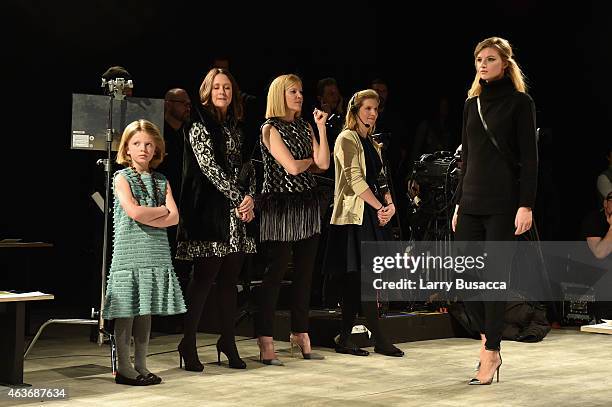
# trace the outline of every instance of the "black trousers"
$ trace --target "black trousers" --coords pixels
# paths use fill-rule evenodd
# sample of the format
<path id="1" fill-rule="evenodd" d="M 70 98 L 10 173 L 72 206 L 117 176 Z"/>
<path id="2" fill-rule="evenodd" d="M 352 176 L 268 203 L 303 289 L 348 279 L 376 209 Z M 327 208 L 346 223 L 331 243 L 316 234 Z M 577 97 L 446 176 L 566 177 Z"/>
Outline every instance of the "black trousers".
<path id="1" fill-rule="evenodd" d="M 515 214 L 504 214 L 482 215 L 460 214 L 458 218 L 455 237 L 456 241 L 515 241 L 516 237 L 514 234 L 515 228 L 514 224 Z M 490 350 L 499 350 L 504 326 L 504 317 L 506 305 L 506 301 L 466 301 L 465 306 L 470 315 L 474 317 L 481 334 L 486 336 L 485 347 Z M 512 260 L 510 257 L 506 263 L 510 265 Z"/>
<path id="2" fill-rule="evenodd" d="M 217 279 L 217 289 L 218 307 L 220 314 L 220 334 L 228 340 L 233 340 L 237 303 L 237 283 L 244 260 L 244 253 L 233 253 L 223 257 L 194 258 L 193 276 L 187 289 L 187 310 L 184 321 L 184 336 L 187 343 L 194 342 L 203 308 L 213 283 Z"/>
<path id="3" fill-rule="evenodd" d="M 311 285 L 312 277 L 319 237 L 318 234 L 309 238 L 293 242 L 265 242 L 261 245 L 267 256 L 267 266 L 264 272 L 263 281 L 257 296 L 257 302 L 259 307 L 255 320 L 255 331 L 257 336 L 273 336 L 275 311 L 280 289 L 281 282 L 286 272 L 293 252 L 293 262 L 294 269 L 291 287 L 291 331 L 297 333 L 308 332 L 308 326 Z"/>

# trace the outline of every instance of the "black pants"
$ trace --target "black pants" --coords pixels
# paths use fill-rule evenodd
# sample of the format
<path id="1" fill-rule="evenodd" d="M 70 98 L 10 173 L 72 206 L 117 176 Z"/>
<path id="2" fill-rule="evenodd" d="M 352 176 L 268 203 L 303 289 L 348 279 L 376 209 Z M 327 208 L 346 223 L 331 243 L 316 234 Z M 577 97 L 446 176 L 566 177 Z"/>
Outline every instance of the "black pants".
<path id="1" fill-rule="evenodd" d="M 514 233 L 515 229 L 514 224 L 515 214 L 474 215 L 466 214 L 460 214 L 457 223 L 455 238 L 458 241 L 512 241 L 516 240 Z M 466 301 L 465 306 L 470 315 L 474 317 L 481 334 L 485 334 L 486 338 L 485 347 L 490 350 L 499 350 L 500 346 L 504 324 L 504 316 L 506 305 L 506 301 Z M 511 264 L 511 257 L 506 264 Z"/>
<path id="2" fill-rule="evenodd" d="M 291 287 L 291 331 L 297 333 L 308 332 L 308 324 L 311 284 L 314 265 L 318 245 L 319 235 L 318 234 L 309 238 L 293 242 L 268 242 L 262 243 L 262 247 L 266 254 L 268 261 L 264 274 L 262 284 L 257 296 L 259 309 L 256 315 L 255 324 L 256 336 L 273 336 L 275 311 L 280 289 L 281 282 L 287 270 L 293 252 L 293 262 L 294 269 Z"/>
<path id="3" fill-rule="evenodd" d="M 233 340 L 237 303 L 237 290 L 236 285 L 244 260 L 244 253 L 233 253 L 223 257 L 210 257 L 194 259 L 193 276 L 187 289 L 187 311 L 184 322 L 184 336 L 187 343 L 194 342 L 203 308 L 211 288 L 216 278 L 217 282 L 217 294 L 221 328 L 220 333 L 229 340 Z"/>

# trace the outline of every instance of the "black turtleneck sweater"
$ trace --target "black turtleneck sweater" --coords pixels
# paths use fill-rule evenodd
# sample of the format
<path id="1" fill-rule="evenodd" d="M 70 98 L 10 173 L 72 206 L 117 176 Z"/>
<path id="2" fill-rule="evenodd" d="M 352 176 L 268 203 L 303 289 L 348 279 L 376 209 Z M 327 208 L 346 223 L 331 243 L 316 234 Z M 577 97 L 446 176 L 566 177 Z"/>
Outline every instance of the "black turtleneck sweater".
<path id="1" fill-rule="evenodd" d="M 537 149 L 534 102 L 528 94 L 517 91 L 508 76 L 489 83 L 481 81 L 482 90 L 480 95 L 481 109 L 490 131 L 494 134 L 501 148 L 520 165 L 518 171 L 512 167 L 491 141 L 485 130 L 479 115 L 476 96 L 465 101 L 463 116 L 462 145 L 463 174 L 459 183 L 459 197 L 460 213 L 479 215 L 514 213 L 520 207 L 534 207 L 537 183 Z"/>

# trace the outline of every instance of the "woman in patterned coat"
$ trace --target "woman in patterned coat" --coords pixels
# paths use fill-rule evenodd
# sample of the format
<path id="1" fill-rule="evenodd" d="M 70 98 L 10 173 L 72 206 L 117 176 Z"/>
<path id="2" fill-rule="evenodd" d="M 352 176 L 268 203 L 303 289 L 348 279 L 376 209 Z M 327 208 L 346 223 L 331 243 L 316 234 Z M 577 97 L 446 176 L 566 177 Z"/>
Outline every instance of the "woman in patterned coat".
<path id="1" fill-rule="evenodd" d="M 180 360 L 185 362 L 185 370 L 202 371 L 203 367 L 198 357 L 196 345 L 196 334 L 202 310 L 211 287 L 216 277 L 217 287 L 218 309 L 220 313 L 221 335 L 216 345 L 219 364 L 221 352 L 227 356 L 230 368 L 246 369 L 246 364 L 240 357 L 234 340 L 234 325 L 237 298 L 236 285 L 243 263 L 245 254 L 255 252 L 255 239 L 247 235 L 246 223 L 253 221 L 255 182 L 253 169 L 243 164 L 241 156 L 242 134 L 238 124 L 243 116 L 243 111 L 239 88 L 234 78 L 226 69 L 213 68 L 207 73 L 200 87 L 201 106 L 197 108 L 194 122 L 189 132 L 189 139 L 185 146 L 182 189 L 180 202 L 181 214 L 177 236 L 177 258 L 193 261 L 193 275 L 188 287 L 186 297 L 188 309 L 184 320 L 184 336 L 178 347 Z"/>

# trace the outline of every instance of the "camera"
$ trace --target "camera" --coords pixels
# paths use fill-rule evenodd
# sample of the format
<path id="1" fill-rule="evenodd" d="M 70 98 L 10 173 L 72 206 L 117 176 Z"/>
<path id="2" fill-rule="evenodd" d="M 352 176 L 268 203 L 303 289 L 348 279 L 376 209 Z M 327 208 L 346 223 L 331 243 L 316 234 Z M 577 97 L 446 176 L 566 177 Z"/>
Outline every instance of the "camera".
<path id="1" fill-rule="evenodd" d="M 408 181 L 409 186 L 408 190 L 412 192 L 412 205 L 411 212 L 414 214 L 421 212 L 428 215 L 443 216 L 452 206 L 453 197 L 458 184 L 460 172 L 458 161 L 460 157 L 458 153 L 454 153 L 447 151 L 439 151 L 422 155 L 419 160 L 414 162 L 412 173 Z"/>
<path id="2" fill-rule="evenodd" d="M 456 166 L 457 162 L 457 157 L 452 153 L 448 151 L 440 151 L 429 154 L 422 155 L 420 159 L 414 163 L 412 177 L 420 187 L 441 188 L 445 188 L 449 181 L 456 181 L 459 176 L 459 168 Z"/>

